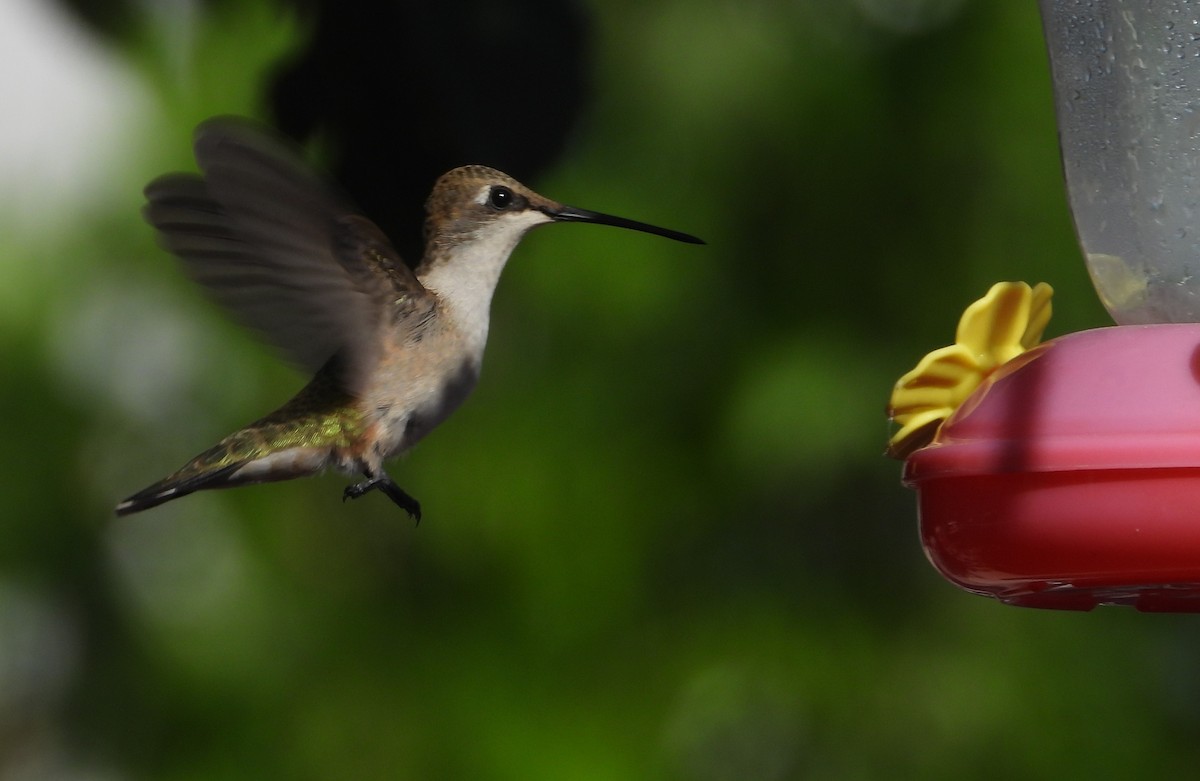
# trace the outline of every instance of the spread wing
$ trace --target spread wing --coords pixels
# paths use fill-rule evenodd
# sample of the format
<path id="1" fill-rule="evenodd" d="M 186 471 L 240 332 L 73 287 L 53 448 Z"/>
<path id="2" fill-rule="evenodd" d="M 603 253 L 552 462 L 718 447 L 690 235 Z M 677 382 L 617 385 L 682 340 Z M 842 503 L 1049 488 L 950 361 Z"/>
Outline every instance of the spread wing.
<path id="1" fill-rule="evenodd" d="M 202 174 L 169 174 L 152 181 L 146 188 L 145 218 L 158 229 L 163 246 L 181 259 L 189 275 L 245 325 L 258 332 L 299 366 L 314 374 L 336 356 L 340 379 L 349 392 L 356 392 L 379 357 L 381 320 L 391 302 L 424 300 L 429 296 L 377 227 L 366 218 L 360 217 L 285 145 L 248 122 L 223 117 L 202 123 L 196 131 L 195 152 Z"/>

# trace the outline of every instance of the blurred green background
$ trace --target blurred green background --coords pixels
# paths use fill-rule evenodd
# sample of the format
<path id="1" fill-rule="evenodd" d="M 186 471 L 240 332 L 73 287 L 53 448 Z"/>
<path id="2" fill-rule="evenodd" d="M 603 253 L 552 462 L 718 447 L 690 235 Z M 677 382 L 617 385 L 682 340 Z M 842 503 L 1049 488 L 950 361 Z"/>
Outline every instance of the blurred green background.
<path id="1" fill-rule="evenodd" d="M 143 183 L 166 170 L 191 168 L 190 129 L 209 114 L 268 115 L 263 87 L 276 65 L 313 35 L 312 23 L 270 3 L 146 4 L 102 33 L 57 3 L 9 0 L 0 5 L 0 399 L 6 412 L 0 476 L 0 780 L 21 779 L 763 779 L 1185 777 L 1200 761 L 1200 631 L 1195 618 L 1108 608 L 1082 615 L 1010 608 L 954 589 L 927 564 L 917 539 L 914 497 L 882 452 L 889 431 L 883 409 L 893 381 L 927 351 L 950 342 L 960 311 L 997 280 L 1049 281 L 1057 292 L 1049 336 L 1110 323 L 1087 280 L 1064 199 L 1041 26 L 1033 0 L 600 0 L 579 6 L 586 21 L 590 88 L 561 155 L 529 184 L 556 199 L 696 233 L 710 242 L 702 249 L 585 225 L 539 230 L 518 249 L 495 298 L 491 343 L 481 384 L 469 403 L 390 472 L 425 505 L 418 529 L 379 494 L 343 505 L 341 476 L 197 495 L 118 521 L 112 505 L 290 396 L 304 381 L 209 303 L 159 248 L 139 215 Z M 554 76 L 497 69 L 479 74 L 503 96 L 508 83 Z M 505 25 L 501 7 L 480 24 Z"/>

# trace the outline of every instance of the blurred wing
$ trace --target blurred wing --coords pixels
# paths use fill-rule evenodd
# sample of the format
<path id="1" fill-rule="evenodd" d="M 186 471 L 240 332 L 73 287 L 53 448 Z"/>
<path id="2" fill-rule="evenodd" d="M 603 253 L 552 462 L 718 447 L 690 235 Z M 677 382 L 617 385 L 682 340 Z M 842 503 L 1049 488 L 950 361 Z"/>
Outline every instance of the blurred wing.
<path id="1" fill-rule="evenodd" d="M 432 297 L 417 279 L 414 273 L 401 259 L 381 229 L 368 219 L 360 215 L 348 215 L 337 220 L 332 253 L 358 289 L 371 296 L 379 311 L 408 312 L 415 301 L 432 304 Z M 409 306 L 400 306 L 408 301 Z"/>
<path id="2" fill-rule="evenodd" d="M 182 260 L 189 274 L 241 322 L 260 333 L 296 363 L 314 374 L 336 354 L 344 385 L 354 393 L 378 358 L 380 317 L 394 282 L 386 275 L 364 267 L 365 260 L 345 252 L 349 208 L 289 149 L 249 123 L 226 118 L 205 122 L 197 129 L 195 153 L 203 175 L 168 174 L 147 185 L 146 219 L 159 230 L 163 245 Z M 371 226 L 371 244 L 400 269 L 395 275 L 403 280 L 406 272 L 416 290 L 422 289 L 379 230 L 360 216 L 351 224 Z"/>

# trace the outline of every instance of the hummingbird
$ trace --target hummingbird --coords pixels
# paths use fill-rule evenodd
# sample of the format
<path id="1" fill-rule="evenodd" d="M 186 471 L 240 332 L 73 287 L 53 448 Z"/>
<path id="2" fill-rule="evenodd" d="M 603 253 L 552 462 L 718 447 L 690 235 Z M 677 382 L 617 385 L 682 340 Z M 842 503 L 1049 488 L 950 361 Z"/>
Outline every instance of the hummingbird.
<path id="1" fill-rule="evenodd" d="M 705 243 L 692 235 L 551 201 L 498 170 L 476 164 L 453 169 L 438 178 L 426 203 L 423 255 L 414 270 L 404 263 L 387 237 L 284 141 L 250 121 L 220 116 L 201 123 L 194 133 L 194 154 L 201 173 L 167 173 L 146 185 L 144 216 L 157 231 L 161 244 L 181 261 L 186 272 L 239 322 L 264 337 L 313 378 L 291 399 L 271 413 L 230 434 L 169 475 L 117 504 L 116 515 L 136 513 L 194 492 L 303 477 L 331 468 L 362 478 L 344 488 L 343 502 L 377 489 L 419 523 L 422 506 L 384 471 L 383 462 L 410 449 L 460 406 L 478 381 L 488 333 L 491 299 L 511 252 L 530 229 L 552 222 L 588 222 L 636 230 L 695 245 Z"/>

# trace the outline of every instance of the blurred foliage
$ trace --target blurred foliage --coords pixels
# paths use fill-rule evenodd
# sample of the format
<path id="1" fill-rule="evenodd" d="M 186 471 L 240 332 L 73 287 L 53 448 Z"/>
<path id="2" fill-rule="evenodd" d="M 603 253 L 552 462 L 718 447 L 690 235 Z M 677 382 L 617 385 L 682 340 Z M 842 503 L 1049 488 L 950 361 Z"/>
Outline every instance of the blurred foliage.
<path id="1" fill-rule="evenodd" d="M 553 227 L 526 239 L 498 290 L 486 371 L 473 399 L 391 472 L 425 505 L 426 519 L 417 529 L 379 495 L 343 505 L 341 476 L 197 495 L 118 521 L 113 504 L 288 397 L 303 381 L 210 306 L 161 250 L 139 218 L 141 185 L 161 171 L 190 167 L 190 128 L 211 113 L 265 114 L 264 83 L 309 32 L 302 18 L 265 4 L 169 4 L 98 47 L 133 95 L 115 133 L 76 135 L 96 167 L 84 202 L 60 184 L 43 214 L 0 217 L 0 340 L 5 441 L 0 457 L 0 779 L 213 779 L 287 778 L 670 779 L 1182 777 L 1200 760 L 1200 680 L 1195 619 L 1111 609 L 1076 615 L 1013 609 L 954 590 L 926 564 L 915 531 L 914 497 L 885 458 L 884 404 L 893 381 L 925 352 L 950 341 L 960 310 L 1001 278 L 1051 282 L 1058 291 L 1049 336 L 1108 323 L 1086 278 L 1064 201 L 1046 62 L 1035 4 L 996 0 L 596 0 L 589 13 L 592 92 L 561 161 L 531 185 L 561 200 L 700 234 L 710 245 L 699 249 L 589 226 Z M 32 177 L 0 184 L 5 205 L 41 185 Z M 36 119 L 47 133 L 72 121 L 64 103 Z M 496 69 L 493 83 L 554 77 Z"/>

